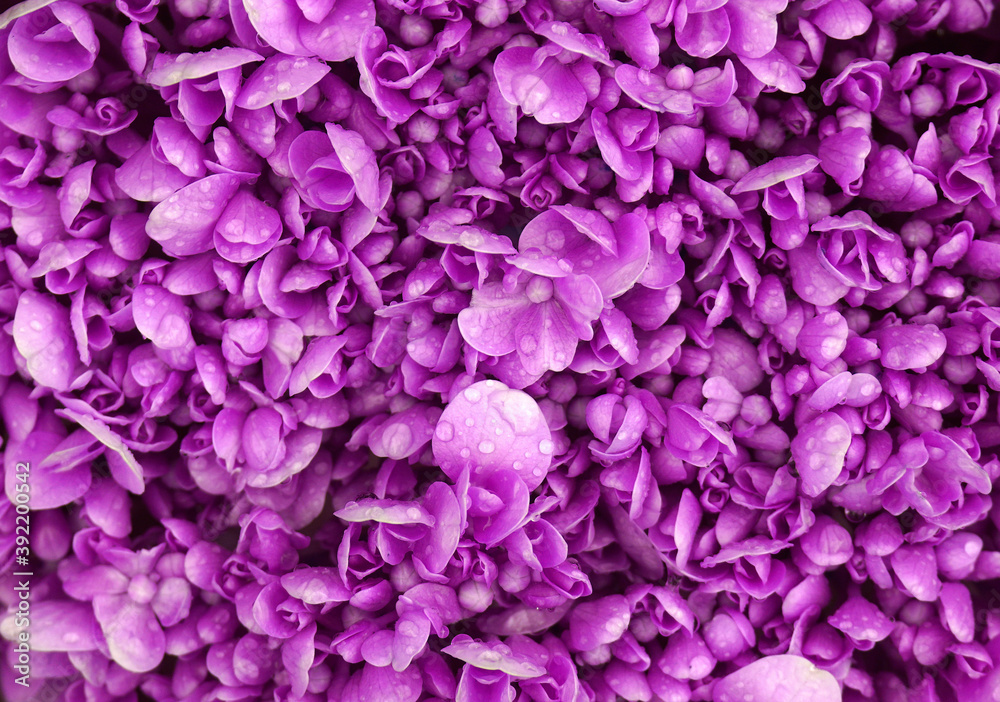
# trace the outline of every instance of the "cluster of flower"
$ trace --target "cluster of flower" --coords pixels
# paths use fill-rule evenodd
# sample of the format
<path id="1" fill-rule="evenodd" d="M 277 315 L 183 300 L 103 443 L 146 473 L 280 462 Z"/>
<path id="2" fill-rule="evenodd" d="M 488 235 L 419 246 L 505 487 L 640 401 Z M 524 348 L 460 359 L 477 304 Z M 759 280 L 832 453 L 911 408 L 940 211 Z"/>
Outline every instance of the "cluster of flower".
<path id="1" fill-rule="evenodd" d="M 1000 65 L 989 64 L 999 32 L 991 0 L 110 0 L 29 0 L 0 14 L 0 385 L 6 494 L 0 495 L 1 696 L 6 700 L 364 702 L 688 702 L 984 702 L 1000 685 L 1000 508 L 989 495 L 1000 474 L 1000 199 Z M 16 509 L 15 464 L 31 464 L 31 687 L 17 682 Z"/>

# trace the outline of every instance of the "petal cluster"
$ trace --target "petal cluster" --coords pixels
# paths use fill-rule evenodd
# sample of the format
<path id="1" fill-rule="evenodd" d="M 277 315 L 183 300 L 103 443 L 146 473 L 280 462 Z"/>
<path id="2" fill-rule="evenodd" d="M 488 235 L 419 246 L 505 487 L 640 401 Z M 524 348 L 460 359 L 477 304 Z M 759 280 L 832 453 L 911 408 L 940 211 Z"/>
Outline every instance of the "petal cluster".
<path id="1" fill-rule="evenodd" d="M 1000 476 L 1000 58 L 993 0 L 28 0 L 0 14 L 0 699 L 16 702 L 448 702 L 987 702 L 1000 686 L 1000 510 L 991 493 Z"/>

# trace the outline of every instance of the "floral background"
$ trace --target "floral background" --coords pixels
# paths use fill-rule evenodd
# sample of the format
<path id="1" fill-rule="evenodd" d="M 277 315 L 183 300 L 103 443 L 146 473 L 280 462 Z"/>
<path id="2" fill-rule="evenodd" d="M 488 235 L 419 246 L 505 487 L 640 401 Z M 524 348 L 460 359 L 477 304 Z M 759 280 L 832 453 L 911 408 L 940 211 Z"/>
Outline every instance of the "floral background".
<path id="1" fill-rule="evenodd" d="M 1000 688 L 1000 509 L 990 494 L 1000 475 L 1000 163 L 1000 23 L 989 0 L 27 0 L 0 13 L 0 417 L 4 475 L 0 506 L 0 698 L 14 702 L 690 702 L 995 702 Z"/>

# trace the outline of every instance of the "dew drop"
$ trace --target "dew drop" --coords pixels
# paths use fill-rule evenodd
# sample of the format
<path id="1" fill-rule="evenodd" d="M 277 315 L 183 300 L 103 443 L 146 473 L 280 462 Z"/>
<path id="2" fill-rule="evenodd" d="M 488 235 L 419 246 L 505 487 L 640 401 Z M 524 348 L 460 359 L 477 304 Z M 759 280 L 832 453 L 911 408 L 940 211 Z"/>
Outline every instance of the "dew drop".
<path id="1" fill-rule="evenodd" d="M 491 441 L 485 440 L 479 443 L 478 449 L 480 453 L 485 454 L 491 454 L 495 449 L 495 444 Z"/>
<path id="2" fill-rule="evenodd" d="M 466 388 L 463 394 L 466 400 L 473 403 L 479 402 L 482 398 L 482 393 L 478 388 L 470 387 Z"/>
<path id="3" fill-rule="evenodd" d="M 539 444 L 538 448 L 539 452 L 545 455 L 551 455 L 554 450 L 554 445 L 552 441 L 548 439 L 543 439 Z"/>
<path id="4" fill-rule="evenodd" d="M 469 448 L 463 448 L 460 452 L 460 456 L 463 458 L 468 458 L 471 454 L 471 452 Z"/>

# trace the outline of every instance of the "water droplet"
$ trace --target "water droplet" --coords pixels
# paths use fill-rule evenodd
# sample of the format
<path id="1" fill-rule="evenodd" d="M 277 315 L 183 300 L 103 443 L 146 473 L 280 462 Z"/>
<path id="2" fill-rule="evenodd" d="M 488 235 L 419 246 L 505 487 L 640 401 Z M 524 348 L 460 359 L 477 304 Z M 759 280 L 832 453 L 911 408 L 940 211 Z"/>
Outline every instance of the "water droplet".
<path id="1" fill-rule="evenodd" d="M 551 455 L 554 450 L 554 445 L 552 441 L 548 439 L 543 439 L 539 444 L 538 448 L 540 453 L 544 455 Z"/>
<path id="2" fill-rule="evenodd" d="M 29 326 L 33 331 L 39 332 L 43 330 L 43 324 L 38 319 L 34 319 L 29 322 Z"/>
<path id="3" fill-rule="evenodd" d="M 489 440 L 485 440 L 479 443 L 478 449 L 480 453 L 485 454 L 491 454 L 495 449 L 495 444 Z"/>
<path id="4" fill-rule="evenodd" d="M 465 421 L 466 426 L 470 427 L 474 427 L 475 422 L 474 418 L 470 417 L 467 417 Z"/>
<path id="5" fill-rule="evenodd" d="M 467 448 L 463 448 L 460 452 L 460 456 L 463 458 L 467 458 L 471 455 L 471 451 Z"/>
<path id="6" fill-rule="evenodd" d="M 477 388 L 469 386 L 471 387 L 466 388 L 463 394 L 466 400 L 473 403 L 477 403 L 482 399 L 482 395 L 481 391 Z"/>

